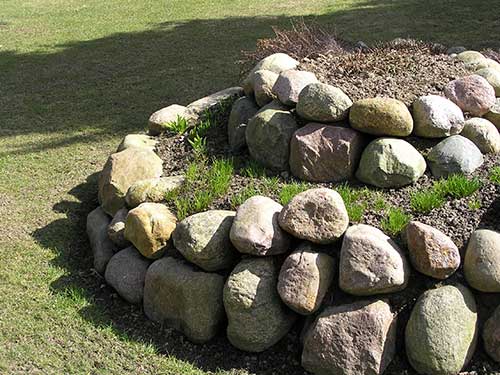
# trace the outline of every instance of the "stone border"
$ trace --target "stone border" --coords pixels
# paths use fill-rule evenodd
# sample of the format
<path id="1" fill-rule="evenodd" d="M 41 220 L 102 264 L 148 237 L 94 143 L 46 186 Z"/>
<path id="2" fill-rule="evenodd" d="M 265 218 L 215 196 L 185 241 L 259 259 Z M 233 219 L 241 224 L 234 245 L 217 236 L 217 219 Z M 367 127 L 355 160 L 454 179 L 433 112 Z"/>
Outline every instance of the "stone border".
<path id="1" fill-rule="evenodd" d="M 417 99 L 410 110 L 399 100 L 383 98 L 364 99 L 354 103 L 338 88 L 320 83 L 312 73 L 295 70 L 299 62 L 284 54 L 271 55 L 257 64 L 240 87 L 226 89 L 185 106 L 173 104 L 150 115 L 149 134 L 128 134 L 105 165 L 99 179 L 99 206 L 87 216 L 87 231 L 94 257 L 94 267 L 127 302 L 143 305 L 147 317 L 180 330 L 193 342 L 203 343 L 213 338 L 227 318 L 226 336 L 235 347 L 250 352 L 262 352 L 279 341 L 299 318 L 317 316 L 305 330 L 302 366 L 313 373 L 382 374 L 396 353 L 396 317 L 386 299 L 377 296 L 406 289 L 412 268 L 439 281 L 450 277 L 463 262 L 468 286 L 483 292 L 500 293 L 500 233 L 479 229 L 472 234 L 464 260 L 450 238 L 436 229 L 418 222 L 411 222 L 404 231 L 409 257 L 383 231 L 368 225 L 350 225 L 344 202 L 336 191 L 325 188 L 311 189 L 297 195 L 284 207 L 267 197 L 253 196 L 235 211 L 213 210 L 195 214 L 181 221 L 161 202 L 167 192 L 183 185 L 183 176 L 162 176 L 162 161 L 155 153 L 156 136 L 165 130 L 165 124 L 183 117 L 194 127 L 204 113 L 229 98 L 239 98 L 233 105 L 228 126 L 228 139 L 234 150 L 247 146 L 252 157 L 268 168 L 281 171 L 290 169 L 295 177 L 314 182 L 346 180 L 354 176 L 366 183 L 386 189 L 415 183 L 429 165 L 433 174 L 438 177 L 460 172 L 469 173 L 482 164 L 482 153 L 500 151 L 500 102 L 496 77 L 500 75 L 500 65 L 476 52 L 452 50 L 476 74 L 452 81 L 445 90 L 446 97 L 426 96 Z M 427 291 L 418 299 L 406 328 L 406 352 L 411 365 L 420 373 L 457 373 L 468 363 L 475 348 L 478 331 L 474 296 L 466 286 L 450 285 Z M 341 291 L 360 298 L 353 304 L 323 307 L 324 298 L 337 274 Z M 499 320 L 491 317 L 483 334 L 486 351 L 499 363 Z M 402 138 L 411 134 L 433 138 L 445 138 L 425 158 Z M 339 241 L 341 245 L 339 264 L 323 249 Z M 483 117 L 465 121 L 463 111 Z M 297 123 L 296 115 L 311 123 L 301 128 Z M 165 250 L 175 247 L 177 255 Z M 380 137 L 367 143 L 369 136 Z"/>

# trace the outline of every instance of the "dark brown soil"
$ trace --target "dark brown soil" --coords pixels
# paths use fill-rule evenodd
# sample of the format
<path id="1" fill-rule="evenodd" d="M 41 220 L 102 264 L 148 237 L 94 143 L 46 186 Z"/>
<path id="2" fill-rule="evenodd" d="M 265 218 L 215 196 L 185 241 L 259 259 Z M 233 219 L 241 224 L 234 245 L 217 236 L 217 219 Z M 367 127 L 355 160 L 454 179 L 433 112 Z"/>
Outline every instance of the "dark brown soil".
<path id="1" fill-rule="evenodd" d="M 339 50 L 323 55 L 303 59 L 300 67 L 315 73 L 320 80 L 342 88 L 353 100 L 380 95 L 397 98 L 409 104 L 418 96 L 430 93 L 440 94 L 448 81 L 467 73 L 461 64 L 445 55 L 437 53 L 428 44 L 404 43 L 397 45 L 387 45 L 363 52 L 352 49 L 349 53 Z M 262 374 L 307 374 L 300 366 L 301 345 L 300 340 L 301 329 L 312 320 L 303 318 L 287 336 L 271 349 L 259 354 L 244 353 L 231 346 L 222 332 L 214 341 L 205 345 L 194 345 L 170 329 L 165 332 L 165 351 L 179 358 L 188 358 L 204 369 L 245 369 L 251 373 Z M 475 228 L 488 228 L 500 231 L 500 187 L 488 181 L 488 174 L 492 167 L 499 164 L 499 157 L 495 155 L 485 156 L 485 163 L 473 174 L 484 182 L 483 186 L 472 198 L 480 202 L 480 209 L 470 209 L 471 197 L 448 201 L 445 205 L 427 214 L 412 213 L 415 219 L 436 227 L 451 237 L 463 253 L 470 234 Z M 407 361 L 404 346 L 404 328 L 416 299 L 425 291 L 440 283 L 413 270 L 410 283 L 404 291 L 385 296 L 398 316 L 398 353 L 385 373 L 389 375 L 416 374 Z M 227 195 L 213 203 L 210 208 L 235 209 L 231 205 L 231 197 L 250 184 L 259 185 L 261 180 L 244 176 L 237 172 L 250 160 L 248 154 L 231 155 L 228 150 L 225 125 L 228 114 L 219 114 L 219 125 L 211 129 L 207 137 L 209 156 L 234 157 L 236 172 Z M 156 150 L 164 161 L 164 175 L 180 174 L 194 157 L 184 135 L 163 134 Z M 388 204 L 411 212 L 410 193 L 431 186 L 435 180 L 428 171 L 416 184 L 400 189 L 383 190 L 384 198 Z M 467 368 L 470 374 L 491 374 L 500 373 L 500 364 L 494 363 L 485 353 L 480 339 L 472 361 Z M 500 302 L 500 294 L 485 294 L 474 291 L 478 304 L 480 327 Z M 356 299 L 340 291 L 335 286 L 325 300 L 325 305 L 347 303 Z M 378 226 L 384 217 L 384 212 L 367 209 L 361 222 Z M 411 137 L 406 139 L 425 155 L 437 141 Z M 451 278 L 442 283 L 466 283 L 461 268 Z M 339 243 L 324 250 L 338 258 L 339 248 Z M 291 181 L 289 175 L 281 174 L 279 186 Z M 351 181 L 352 186 L 363 186 L 355 181 Z M 278 200 L 277 192 L 269 195 Z M 335 188 L 331 183 L 320 185 Z M 397 238 L 398 242 L 405 248 L 401 240 Z"/>
<path id="2" fill-rule="evenodd" d="M 306 58 L 301 62 L 300 69 L 314 72 L 320 81 L 339 87 L 350 96 L 353 101 L 361 99 L 379 96 L 396 98 L 410 105 L 417 97 L 428 94 L 438 94 L 442 92 L 446 84 L 452 80 L 468 74 L 463 63 L 444 54 L 435 54 L 429 45 L 417 43 L 402 42 L 398 44 L 389 44 L 366 51 L 356 50 L 352 52 L 333 52 L 313 58 Z"/>

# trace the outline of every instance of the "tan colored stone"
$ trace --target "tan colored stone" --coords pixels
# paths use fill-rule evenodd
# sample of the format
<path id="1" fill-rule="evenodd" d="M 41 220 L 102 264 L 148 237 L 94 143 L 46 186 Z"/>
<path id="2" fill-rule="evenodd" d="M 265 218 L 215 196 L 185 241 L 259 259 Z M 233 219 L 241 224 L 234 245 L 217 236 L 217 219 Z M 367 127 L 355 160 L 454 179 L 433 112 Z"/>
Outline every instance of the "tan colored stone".
<path id="1" fill-rule="evenodd" d="M 132 147 L 146 148 L 152 151 L 154 150 L 157 142 L 157 138 L 144 134 L 130 134 L 124 137 L 124 138 L 118 147 L 117 152 L 119 152 Z"/>
<path id="2" fill-rule="evenodd" d="M 428 276 L 438 279 L 446 279 L 456 271 L 460 265 L 460 254 L 458 248 L 449 237 L 442 232 L 428 225 L 415 221 L 411 221 L 406 227 L 405 232 L 410 258 L 413 266 L 420 272 Z"/>
<path id="3" fill-rule="evenodd" d="M 254 73 L 253 78 L 253 89 L 256 103 L 259 107 L 263 107 L 265 105 L 269 103 L 276 98 L 272 91 L 273 88 L 279 75 L 274 72 L 266 70 L 259 70 Z"/>
<path id="4" fill-rule="evenodd" d="M 410 135 L 413 129 L 413 119 L 408 109 L 404 103 L 396 99 L 377 97 L 373 98 L 359 100 L 353 104 L 350 110 L 349 117 L 350 124 L 353 128 L 362 132 L 374 135 L 401 136 L 406 136 Z"/>
<path id="5" fill-rule="evenodd" d="M 129 211 L 126 221 L 125 230 L 125 238 L 131 242 L 140 252 L 144 257 L 152 259 L 156 259 L 162 256 L 165 248 L 176 226 L 177 219 L 166 206 L 158 203 L 144 203 Z"/>
<path id="6" fill-rule="evenodd" d="M 277 288 L 282 301 L 290 308 L 296 312 L 305 315 L 311 314 L 318 310 L 326 293 L 329 289 L 333 281 L 334 273 L 334 259 L 327 254 L 318 252 L 316 248 L 308 243 L 303 243 L 293 252 L 286 258 L 281 268 Z"/>
<path id="7" fill-rule="evenodd" d="M 469 240 L 464 261 L 464 271 L 466 280 L 473 288 L 483 292 L 496 293 L 500 293 L 500 233 L 492 230 L 481 229 L 473 232 Z"/>
<path id="8" fill-rule="evenodd" d="M 139 148 L 133 147 L 117 153 L 112 154 L 108 159 L 100 175 L 98 184 L 99 192 L 98 197 L 104 211 L 108 214 L 112 216 L 121 208 L 125 206 L 125 196 L 130 186 L 137 181 L 152 178 L 159 178 L 162 173 L 162 160 L 151 150 L 144 148 Z"/>
<path id="9" fill-rule="evenodd" d="M 500 152 L 500 133 L 493 123 L 486 119 L 480 118 L 471 118 L 465 122 L 465 126 L 461 133 L 461 135 L 469 139 L 476 145 L 483 154 L 490 153 L 496 153 Z"/>
<path id="10" fill-rule="evenodd" d="M 329 244 L 338 240 L 344 233 L 348 227 L 349 219 L 346 208 L 341 196 L 334 190 L 326 188 L 315 188 L 298 194 L 284 207 L 279 216 L 279 223 L 282 228 L 289 233 L 298 238 L 310 241 L 319 244 Z"/>
<path id="11" fill-rule="evenodd" d="M 150 202 L 158 203 L 164 201 L 167 193 L 182 186 L 185 180 L 183 174 L 178 176 L 173 176 L 140 180 L 131 185 L 128 190 L 125 198 L 127 206 L 131 208 L 135 208 L 142 203 Z"/>
<path id="12" fill-rule="evenodd" d="M 278 221 L 278 215 L 284 207 L 266 196 L 254 196 L 245 201 L 237 210 L 230 233 L 230 240 L 239 252 L 256 256 L 265 256 L 281 254 L 289 251 L 291 239 L 289 235 L 280 228 Z"/>
<path id="13" fill-rule="evenodd" d="M 395 292 L 405 289 L 409 281 L 410 269 L 402 251 L 393 240 L 377 228 L 364 224 L 360 224 L 349 227 L 344 236 L 340 255 L 339 278 L 339 286 L 344 292 L 359 296 L 365 296 Z"/>

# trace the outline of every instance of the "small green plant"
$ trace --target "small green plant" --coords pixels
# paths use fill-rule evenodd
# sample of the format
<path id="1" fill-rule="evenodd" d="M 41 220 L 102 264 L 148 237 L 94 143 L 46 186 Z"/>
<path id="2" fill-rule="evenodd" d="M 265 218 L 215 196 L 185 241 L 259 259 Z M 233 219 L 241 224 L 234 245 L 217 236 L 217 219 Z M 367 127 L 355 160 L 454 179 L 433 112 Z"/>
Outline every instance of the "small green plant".
<path id="1" fill-rule="evenodd" d="M 247 164 L 241 171 L 241 175 L 246 177 L 253 178 L 257 178 L 264 177 L 265 175 L 265 169 L 256 161 L 252 159 Z"/>
<path id="2" fill-rule="evenodd" d="M 399 234 L 406 226 L 412 218 L 411 215 L 405 212 L 400 208 L 391 207 L 387 211 L 387 213 L 385 217 L 382 221 L 380 225 L 382 230 L 390 235 L 395 236 Z"/>
<path id="3" fill-rule="evenodd" d="M 477 210 L 481 208 L 481 201 L 478 199 L 473 199 L 468 202 L 468 206 L 470 210 Z"/>
<path id="4" fill-rule="evenodd" d="M 380 212 L 386 209 L 387 207 L 387 202 L 386 200 L 380 192 L 375 192 L 372 201 L 372 206 L 375 211 Z"/>
<path id="5" fill-rule="evenodd" d="M 219 159 L 213 160 L 211 166 L 206 158 L 199 158 L 188 166 L 186 172 L 186 179 L 184 185 L 178 189 L 168 192 L 165 197 L 166 202 L 175 208 L 179 221 L 192 214 L 206 210 L 215 200 L 225 195 L 227 192 L 231 183 L 234 167 L 231 159 Z"/>
<path id="6" fill-rule="evenodd" d="M 274 195 L 278 193 L 280 189 L 280 179 L 277 177 L 265 177 L 261 179 L 262 185 L 262 190 L 264 195 Z"/>
<path id="7" fill-rule="evenodd" d="M 178 134 L 183 134 L 188 130 L 189 126 L 189 125 L 188 121 L 184 118 L 180 116 L 177 116 L 177 119 L 174 121 L 165 123 L 164 126 L 166 129 Z"/>
<path id="8" fill-rule="evenodd" d="M 219 196 L 226 193 L 229 188 L 234 169 L 233 163 L 232 159 L 216 159 L 212 164 L 208 174 L 208 185 L 209 185 L 207 190 L 214 194 L 214 195 Z"/>
<path id="9" fill-rule="evenodd" d="M 434 209 L 442 206 L 446 202 L 443 196 L 440 192 L 433 189 L 426 189 L 428 190 L 419 191 L 411 194 L 410 199 L 410 203 L 411 207 L 415 212 L 422 213 L 427 213 Z"/>
<path id="10" fill-rule="evenodd" d="M 438 192 L 444 197 L 448 196 L 454 199 L 458 199 L 472 195 L 476 191 L 481 188 L 482 184 L 480 180 L 476 178 L 469 179 L 463 175 L 456 174 L 449 177 L 445 179 L 441 179 L 434 184 L 434 189 Z"/>
<path id="11" fill-rule="evenodd" d="M 346 206 L 347 211 L 350 221 L 355 223 L 359 223 L 362 219 L 364 215 L 365 209 L 366 207 L 364 203 L 351 203 L 350 205 Z"/>
<path id="12" fill-rule="evenodd" d="M 351 222 L 359 222 L 362 220 L 366 207 L 366 203 L 363 201 L 370 197 L 370 192 L 367 188 L 357 189 L 350 187 L 347 183 L 337 186 L 336 190 L 341 196 L 343 200 L 347 210 L 349 218 Z"/>
<path id="13" fill-rule="evenodd" d="M 302 182 L 292 182 L 294 183 L 290 183 L 283 186 L 279 194 L 279 200 L 280 202 L 283 206 L 289 203 L 292 198 L 296 195 L 302 192 L 307 190 L 310 186 L 306 183 Z"/>
<path id="14" fill-rule="evenodd" d="M 206 139 L 198 135 L 200 134 L 195 134 L 194 136 L 188 139 L 189 144 L 190 144 L 194 151 L 196 155 L 205 155 L 207 150 L 206 143 Z"/>
<path id="15" fill-rule="evenodd" d="M 498 184 L 500 185 L 500 166 L 497 166 L 493 167 L 490 173 L 489 178 L 493 183 Z"/>

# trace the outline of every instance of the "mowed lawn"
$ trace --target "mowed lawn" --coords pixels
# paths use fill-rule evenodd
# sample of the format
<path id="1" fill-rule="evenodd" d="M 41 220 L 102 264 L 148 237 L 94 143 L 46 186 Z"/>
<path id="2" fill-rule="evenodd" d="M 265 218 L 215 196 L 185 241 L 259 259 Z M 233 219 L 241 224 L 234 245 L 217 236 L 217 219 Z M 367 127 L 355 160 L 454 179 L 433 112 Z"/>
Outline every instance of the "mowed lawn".
<path id="1" fill-rule="evenodd" d="M 0 0 L 0 373 L 100 373 L 204 374 L 209 371 L 192 356 L 172 356 L 159 327 L 146 321 L 139 307 L 131 307 L 114 295 L 99 276 L 90 271 L 92 260 L 85 234 L 85 215 L 96 206 L 96 174 L 124 135 L 144 130 L 150 112 L 172 103 L 186 104 L 196 98 L 238 83 L 240 51 L 254 48 L 257 39 L 272 36 L 272 26 L 289 26 L 292 17 L 302 16 L 337 29 L 345 37 L 368 42 L 408 36 L 475 48 L 500 47 L 500 16 L 488 0 L 467 1 L 401 0 L 307 0 L 166 0 Z M 218 372 L 245 374 L 245 370 L 225 369 Z"/>

